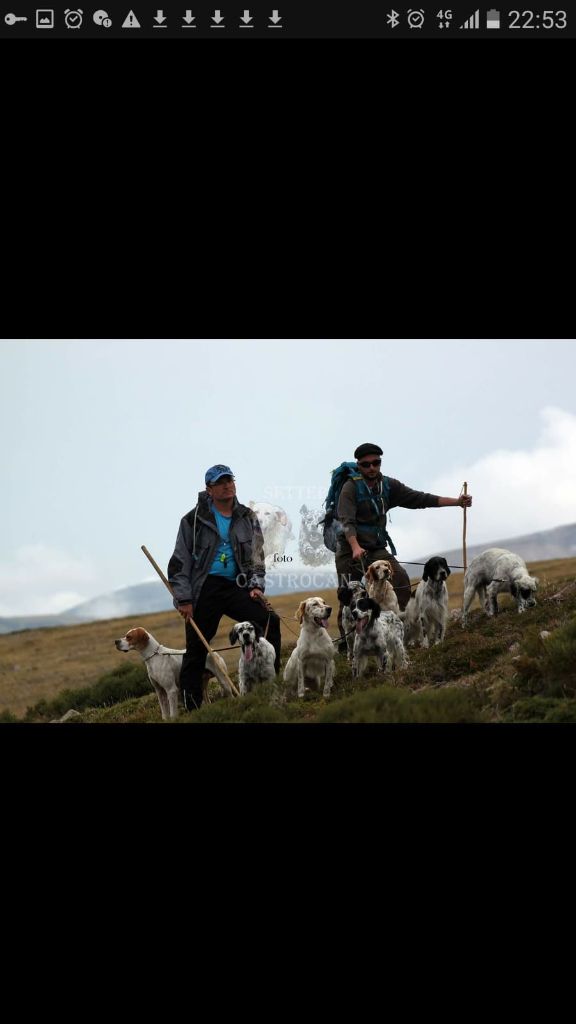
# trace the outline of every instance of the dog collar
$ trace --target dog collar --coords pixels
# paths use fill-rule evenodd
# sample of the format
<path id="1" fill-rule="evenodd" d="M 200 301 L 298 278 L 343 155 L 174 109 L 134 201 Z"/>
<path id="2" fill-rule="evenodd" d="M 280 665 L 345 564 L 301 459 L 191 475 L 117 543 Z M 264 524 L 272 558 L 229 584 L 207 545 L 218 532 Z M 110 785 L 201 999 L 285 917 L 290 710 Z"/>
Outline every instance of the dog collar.
<path id="1" fill-rule="evenodd" d="M 148 658 L 144 658 L 142 659 L 146 662 L 148 661 L 157 654 L 159 653 L 160 644 L 158 644 L 156 650 Z"/>

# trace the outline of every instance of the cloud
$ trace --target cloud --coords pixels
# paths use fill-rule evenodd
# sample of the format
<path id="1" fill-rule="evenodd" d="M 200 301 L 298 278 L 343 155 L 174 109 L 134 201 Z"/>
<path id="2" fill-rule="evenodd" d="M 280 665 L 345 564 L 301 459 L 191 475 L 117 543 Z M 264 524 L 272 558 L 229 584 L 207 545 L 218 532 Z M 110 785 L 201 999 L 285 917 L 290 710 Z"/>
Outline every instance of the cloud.
<path id="1" fill-rule="evenodd" d="M 22 546 L 16 549 L 11 559 L 0 566 L 0 616 L 7 617 L 18 615 L 56 614 L 86 599 L 84 589 L 94 582 L 95 572 L 90 560 L 75 558 L 59 549 L 40 543 Z"/>
<path id="2" fill-rule="evenodd" d="M 464 480 L 468 482 L 468 492 L 473 495 L 473 506 L 467 514 L 467 543 L 474 544 L 506 539 L 571 523 L 576 520 L 576 415 L 551 405 L 540 410 L 541 431 L 532 450 L 511 450 L 503 447 L 469 464 L 454 465 L 450 472 L 436 477 L 430 482 L 429 491 L 444 496 L 458 496 Z M 393 509 L 390 530 L 401 558 L 417 557 L 428 552 L 457 548 L 462 542 L 463 513 L 458 507 L 416 511 Z M 395 519 L 402 525 L 395 529 Z"/>

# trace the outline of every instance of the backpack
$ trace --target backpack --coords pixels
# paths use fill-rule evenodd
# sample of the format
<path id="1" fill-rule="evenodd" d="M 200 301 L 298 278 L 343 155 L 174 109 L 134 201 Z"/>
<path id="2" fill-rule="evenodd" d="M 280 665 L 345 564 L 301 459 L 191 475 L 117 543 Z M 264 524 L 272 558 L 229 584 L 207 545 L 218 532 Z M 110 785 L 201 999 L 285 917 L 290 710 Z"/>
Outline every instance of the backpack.
<path id="1" fill-rule="evenodd" d="M 319 521 L 323 524 L 323 536 L 324 544 L 331 552 L 336 552 L 337 542 L 343 532 L 343 528 L 337 517 L 338 503 L 343 484 L 350 478 L 355 482 L 357 500 L 374 499 L 366 483 L 355 462 L 342 462 L 337 468 L 332 471 L 330 486 L 324 504 L 326 511 L 324 519 Z M 389 478 L 384 476 L 382 480 L 382 497 L 384 501 L 388 499 L 390 487 Z M 390 548 L 392 554 L 396 556 L 396 549 L 388 533 L 384 531 L 385 542 Z M 363 523 L 363 529 L 379 529 Z"/>

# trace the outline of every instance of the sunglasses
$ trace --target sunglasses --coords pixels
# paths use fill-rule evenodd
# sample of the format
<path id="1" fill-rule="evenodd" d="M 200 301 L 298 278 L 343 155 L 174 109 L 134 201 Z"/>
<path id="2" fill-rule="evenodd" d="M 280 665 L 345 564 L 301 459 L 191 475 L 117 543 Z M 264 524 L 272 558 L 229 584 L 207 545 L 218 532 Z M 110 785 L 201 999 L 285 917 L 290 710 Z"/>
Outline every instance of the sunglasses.
<path id="1" fill-rule="evenodd" d="M 381 459 L 378 459 L 370 461 L 364 461 L 358 462 L 358 465 L 363 468 L 376 467 L 381 466 Z"/>

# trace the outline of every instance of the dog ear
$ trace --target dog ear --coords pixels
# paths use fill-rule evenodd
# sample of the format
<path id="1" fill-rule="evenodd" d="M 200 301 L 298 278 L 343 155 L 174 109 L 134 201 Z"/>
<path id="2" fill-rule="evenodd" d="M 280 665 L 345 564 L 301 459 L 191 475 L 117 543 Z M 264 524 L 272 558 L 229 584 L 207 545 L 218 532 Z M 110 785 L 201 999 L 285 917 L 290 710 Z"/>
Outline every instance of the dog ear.
<path id="1" fill-rule="evenodd" d="M 518 586 L 513 581 L 510 586 L 510 591 L 512 595 L 516 598 L 518 595 Z"/>
<path id="2" fill-rule="evenodd" d="M 423 574 L 422 577 L 423 581 L 427 581 L 429 579 L 430 575 L 430 559 L 425 565 L 423 570 Z"/>
<path id="3" fill-rule="evenodd" d="M 365 577 L 368 582 L 370 583 L 374 581 L 374 569 L 372 565 L 369 565 L 365 573 Z"/>
<path id="4" fill-rule="evenodd" d="M 294 617 L 302 624 L 303 619 L 304 615 L 306 601 L 304 600 L 299 605 Z"/>
<path id="5" fill-rule="evenodd" d="M 389 582 L 391 582 L 394 576 L 394 571 L 393 567 L 391 563 L 387 563 L 388 565 L 389 578 Z"/>
<path id="6" fill-rule="evenodd" d="M 442 561 L 445 568 L 448 576 L 451 574 L 451 571 L 445 558 L 443 558 Z"/>
<path id="7" fill-rule="evenodd" d="M 344 605 L 349 606 L 352 598 L 353 591 L 347 586 L 342 586 L 337 591 L 338 602 Z"/>
<path id="8" fill-rule="evenodd" d="M 229 641 L 231 645 L 235 644 L 237 640 L 237 632 L 236 625 L 234 625 L 234 626 L 230 632 L 229 637 Z"/>

